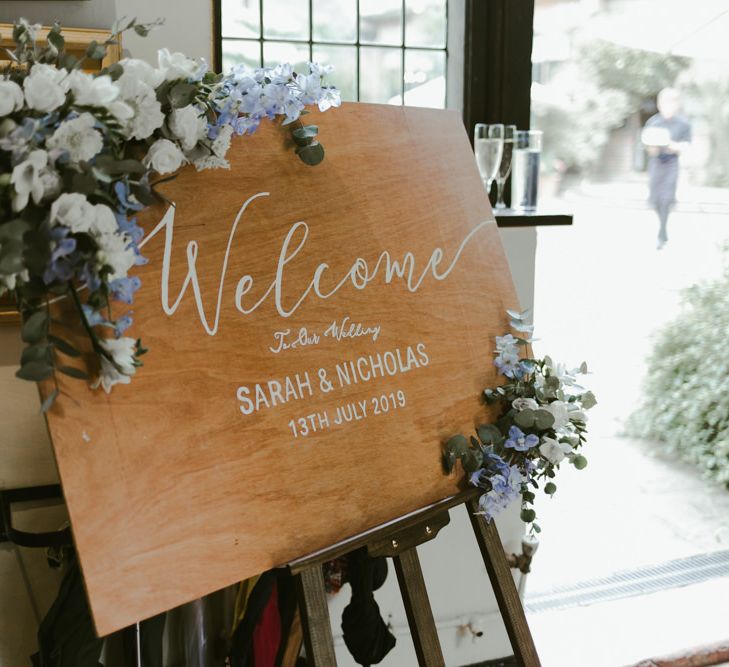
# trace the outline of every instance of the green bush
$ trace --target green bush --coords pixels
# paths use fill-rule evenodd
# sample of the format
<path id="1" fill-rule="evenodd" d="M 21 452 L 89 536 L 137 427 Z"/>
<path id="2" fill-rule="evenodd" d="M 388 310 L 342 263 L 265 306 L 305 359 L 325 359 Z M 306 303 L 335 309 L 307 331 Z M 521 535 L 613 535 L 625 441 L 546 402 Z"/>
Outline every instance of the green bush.
<path id="1" fill-rule="evenodd" d="M 628 420 L 628 434 L 665 443 L 669 452 L 703 469 L 708 477 L 729 487 L 729 266 L 725 266 L 724 273 L 719 279 L 691 287 L 684 292 L 682 312 L 659 332 L 654 349 L 649 360 L 649 369 L 646 380 L 643 405 Z"/>

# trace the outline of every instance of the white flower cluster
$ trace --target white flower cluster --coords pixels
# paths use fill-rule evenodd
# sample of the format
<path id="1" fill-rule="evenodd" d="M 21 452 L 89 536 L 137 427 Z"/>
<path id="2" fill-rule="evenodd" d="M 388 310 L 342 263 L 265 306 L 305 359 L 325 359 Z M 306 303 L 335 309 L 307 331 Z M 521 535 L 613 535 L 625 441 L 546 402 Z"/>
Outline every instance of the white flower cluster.
<path id="1" fill-rule="evenodd" d="M 150 176 L 171 174 L 189 163 L 200 169 L 228 167 L 226 157 L 233 134 L 252 133 L 263 119 L 284 116 L 285 123 L 297 120 L 306 105 L 315 104 L 322 110 L 341 104 L 337 89 L 323 85 L 323 78 L 332 68 L 311 64 L 307 75 L 295 73 L 290 65 L 251 70 L 239 67 L 223 78 L 209 73 L 204 62 L 161 48 L 156 66 L 128 57 L 98 76 L 27 58 L 27 69 L 15 68 L 0 74 L 0 265 L 0 292 L 19 290 L 38 277 L 50 288 L 85 283 L 88 288 L 88 304 L 82 307 L 91 327 L 101 324 L 113 327 L 117 338 L 94 340 L 102 361 L 98 385 L 109 391 L 114 384 L 128 382 L 136 367 L 137 347 L 132 339 L 119 337 L 132 320 L 128 314 L 110 323 L 100 313 L 111 296 L 130 304 L 139 280 L 128 275 L 134 265 L 143 261 L 136 245 L 143 234 L 132 218 L 151 194 Z M 43 271 L 32 276 L 27 266 L 38 266 L 39 260 L 27 265 L 23 233 L 34 228 L 36 237 L 46 235 L 48 249 L 37 254 L 46 265 Z M 35 28 L 23 21 L 20 26 L 32 40 Z M 16 221 L 15 227 L 1 226 Z"/>

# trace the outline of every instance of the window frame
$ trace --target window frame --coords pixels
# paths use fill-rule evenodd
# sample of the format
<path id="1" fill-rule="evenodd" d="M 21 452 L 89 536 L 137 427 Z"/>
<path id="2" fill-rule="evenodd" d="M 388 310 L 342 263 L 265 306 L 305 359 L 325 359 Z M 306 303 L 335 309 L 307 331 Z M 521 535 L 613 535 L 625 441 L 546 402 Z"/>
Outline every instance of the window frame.
<path id="1" fill-rule="evenodd" d="M 271 38 L 265 37 L 263 5 L 265 0 L 259 0 L 260 28 L 258 37 L 242 38 L 224 37 L 222 26 L 222 0 L 212 0 L 213 69 L 217 72 L 222 72 L 223 56 L 223 39 L 259 44 L 259 61 L 264 62 L 264 46 L 265 42 L 288 43 L 308 46 L 309 60 L 313 59 L 313 47 L 318 46 L 354 47 L 356 55 L 356 94 L 358 101 L 361 94 L 360 58 L 361 48 L 376 47 L 400 51 L 401 82 L 400 95 L 404 105 L 406 86 L 404 78 L 406 55 L 407 51 L 443 53 L 445 57 L 445 71 L 446 85 L 444 108 L 460 108 L 459 102 L 462 96 L 462 82 L 460 81 L 462 69 L 462 57 L 460 52 L 456 58 L 451 58 L 450 46 L 452 42 L 460 43 L 463 33 L 463 7 L 465 0 L 446 0 L 446 27 L 445 42 L 443 46 L 407 46 L 406 41 L 406 1 L 402 0 L 401 7 L 402 16 L 401 45 L 380 45 L 360 41 L 360 2 L 356 2 L 356 37 L 354 42 L 334 41 L 321 41 L 314 39 L 313 28 L 313 0 L 307 0 L 309 7 L 309 39 L 293 38 Z"/>

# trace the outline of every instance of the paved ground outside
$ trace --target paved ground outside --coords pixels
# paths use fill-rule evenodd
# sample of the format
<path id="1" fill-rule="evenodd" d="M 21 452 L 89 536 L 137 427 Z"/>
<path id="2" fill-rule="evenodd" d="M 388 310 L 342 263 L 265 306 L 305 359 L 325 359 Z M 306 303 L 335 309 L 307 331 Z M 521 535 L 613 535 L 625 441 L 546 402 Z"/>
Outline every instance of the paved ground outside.
<path id="1" fill-rule="evenodd" d="M 657 218 L 645 203 L 645 183 L 636 183 L 583 184 L 567 192 L 562 201 L 549 207 L 567 207 L 576 214 L 573 227 L 539 229 L 535 305 L 536 337 L 535 351 L 576 366 L 585 359 L 593 373 L 588 380 L 600 403 L 591 413 L 588 467 L 580 473 L 570 467 L 563 471 L 554 499 L 540 499 L 537 510 L 544 533 L 527 586 L 527 596 L 562 585 L 696 554 L 729 549 L 729 491 L 702 481 L 700 471 L 662 455 L 660 445 L 622 438 L 622 424 L 637 402 L 654 331 L 679 311 L 680 289 L 721 273 L 723 244 L 729 241 L 729 190 L 685 188 L 680 192 L 681 203 L 669 220 L 669 244 L 656 251 Z M 645 658 L 729 637 L 729 579 L 715 580 L 647 595 L 565 609 L 530 613 L 529 618 L 545 667 L 617 667 Z"/>

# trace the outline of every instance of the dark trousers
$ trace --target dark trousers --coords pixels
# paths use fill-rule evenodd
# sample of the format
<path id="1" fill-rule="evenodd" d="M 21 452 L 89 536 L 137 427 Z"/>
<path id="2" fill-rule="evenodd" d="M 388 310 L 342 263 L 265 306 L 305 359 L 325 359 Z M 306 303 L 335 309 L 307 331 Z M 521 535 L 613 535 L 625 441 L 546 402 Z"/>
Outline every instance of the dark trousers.
<path id="1" fill-rule="evenodd" d="M 673 202 L 667 201 L 662 201 L 654 203 L 654 209 L 655 209 L 659 219 L 659 225 L 658 240 L 665 243 L 668 239 L 667 232 L 667 225 L 668 217 L 673 205 Z"/>

